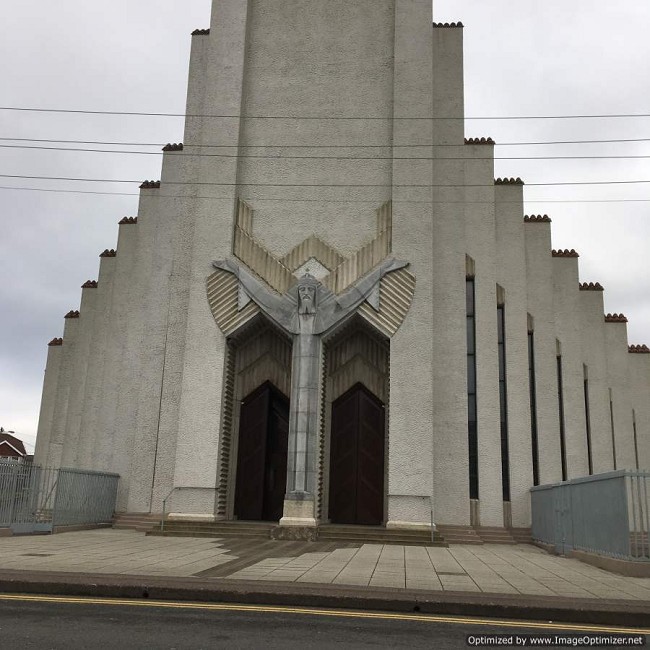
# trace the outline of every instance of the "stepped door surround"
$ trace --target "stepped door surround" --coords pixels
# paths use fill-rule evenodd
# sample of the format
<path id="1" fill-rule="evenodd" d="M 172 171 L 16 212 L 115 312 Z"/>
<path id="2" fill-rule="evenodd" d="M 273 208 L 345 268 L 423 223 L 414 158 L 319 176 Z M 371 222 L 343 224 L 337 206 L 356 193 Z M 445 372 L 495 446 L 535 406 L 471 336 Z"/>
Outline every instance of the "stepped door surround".
<path id="1" fill-rule="evenodd" d="M 279 521 L 282 516 L 284 497 L 286 488 L 289 402 L 270 382 L 266 382 L 244 399 L 241 406 L 238 447 L 234 511 L 235 517 L 240 520 L 259 521 Z"/>
<path id="2" fill-rule="evenodd" d="M 384 517 L 385 408 L 381 401 L 362 385 L 358 383 L 332 403 L 330 455 L 329 518 L 332 524 L 382 525 Z"/>

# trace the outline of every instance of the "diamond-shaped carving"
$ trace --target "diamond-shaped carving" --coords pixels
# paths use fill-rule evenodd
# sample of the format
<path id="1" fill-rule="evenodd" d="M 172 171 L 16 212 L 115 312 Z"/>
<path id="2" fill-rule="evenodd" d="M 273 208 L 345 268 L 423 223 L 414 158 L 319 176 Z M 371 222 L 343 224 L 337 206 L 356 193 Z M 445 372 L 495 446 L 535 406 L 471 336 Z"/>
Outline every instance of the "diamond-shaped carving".
<path id="1" fill-rule="evenodd" d="M 311 257 L 292 273 L 297 278 L 301 278 L 307 273 L 321 281 L 330 274 L 329 269 L 317 259 L 315 257 Z"/>

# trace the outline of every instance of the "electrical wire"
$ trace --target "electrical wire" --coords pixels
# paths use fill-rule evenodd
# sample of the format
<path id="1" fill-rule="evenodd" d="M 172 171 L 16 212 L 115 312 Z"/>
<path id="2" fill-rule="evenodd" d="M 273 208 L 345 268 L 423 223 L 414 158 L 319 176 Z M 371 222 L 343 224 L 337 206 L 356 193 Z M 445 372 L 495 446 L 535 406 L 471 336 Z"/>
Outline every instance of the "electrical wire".
<path id="1" fill-rule="evenodd" d="M 77 109 L 58 109 L 31 107 L 0 106 L 0 110 L 10 111 L 45 113 L 102 115 L 160 117 L 183 118 L 206 118 L 260 120 L 317 120 L 321 121 L 360 120 L 387 121 L 418 121 L 441 120 L 451 121 L 466 120 L 490 120 L 494 121 L 511 120 L 575 119 L 638 118 L 645 118 L 650 117 L 650 113 L 628 114 L 583 114 L 498 116 L 456 116 L 452 117 L 430 116 L 408 116 L 402 117 L 386 116 L 313 116 L 271 115 L 202 114 L 169 113 L 161 112 L 89 110 Z"/>

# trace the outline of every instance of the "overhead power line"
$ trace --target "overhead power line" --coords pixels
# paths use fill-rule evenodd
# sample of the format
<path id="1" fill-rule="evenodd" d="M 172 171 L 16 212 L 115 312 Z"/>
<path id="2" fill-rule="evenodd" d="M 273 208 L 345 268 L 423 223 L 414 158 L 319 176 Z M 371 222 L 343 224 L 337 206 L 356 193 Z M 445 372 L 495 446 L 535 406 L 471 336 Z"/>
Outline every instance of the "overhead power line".
<path id="1" fill-rule="evenodd" d="M 371 187 L 427 188 L 434 187 L 444 188 L 461 187 L 491 187 L 491 184 L 474 184 L 470 183 L 458 184 L 392 184 L 380 183 L 376 184 L 366 183 L 270 183 L 263 182 L 253 183 L 227 183 L 204 181 L 183 182 L 179 181 L 166 181 L 164 185 L 171 185 L 241 187 L 307 187 L 311 188 L 326 187 L 362 188 Z M 98 182 L 126 184 L 142 183 L 142 180 L 124 179 L 100 179 L 73 177 L 64 177 L 0 174 L 0 177 L 5 178 L 86 182 Z M 639 184 L 650 183 L 650 180 L 636 179 L 635 180 L 613 181 L 583 181 L 526 183 L 527 186 L 565 186 Z"/>
<path id="2" fill-rule="evenodd" d="M 418 121 L 439 120 L 455 121 L 462 120 L 487 120 L 494 121 L 507 120 L 582 119 L 620 118 L 645 118 L 650 117 L 650 113 L 629 114 L 580 114 L 546 115 L 492 116 L 454 116 L 450 117 L 432 116 L 331 116 L 259 115 L 213 114 L 192 114 L 164 112 L 89 110 L 77 109 L 53 109 L 49 108 L 4 106 L 0 110 L 43 113 L 136 116 L 182 118 L 212 118 L 235 119 L 288 120 L 320 120 L 324 121 L 337 120 L 409 121 L 414 120 Z"/>
<path id="3" fill-rule="evenodd" d="M 248 154 L 190 153 L 186 151 L 184 157 L 225 158 L 275 159 L 331 160 L 422 160 L 426 161 L 435 160 L 465 160 L 469 161 L 484 160 L 564 160 L 611 159 L 649 159 L 650 155 L 588 155 L 566 156 L 487 156 L 483 157 L 445 156 L 401 156 L 397 155 L 389 156 L 334 156 L 322 155 L 318 156 L 304 155 L 284 155 L 270 154 L 262 155 Z M 96 149 L 64 147 L 54 147 L 23 145 L 14 145 L 0 144 L 0 149 L 5 148 L 27 150 L 75 152 L 102 153 L 126 155 L 162 155 L 163 152 Z"/>
<path id="4" fill-rule="evenodd" d="M 355 148 L 397 148 L 434 147 L 438 148 L 449 147 L 458 147 L 458 144 L 433 144 L 419 143 L 395 145 L 387 144 L 338 144 L 318 145 L 272 144 L 240 145 L 186 143 L 185 146 L 195 148 L 215 148 L 252 149 L 279 148 L 316 149 Z M 45 139 L 0 137 L 0 141 L 75 144 L 93 145 L 163 147 L 167 143 L 155 142 L 101 141 L 72 140 L 68 139 Z M 585 144 L 650 142 L 650 138 L 634 138 L 630 139 L 599 139 L 577 140 L 518 142 L 497 142 L 494 146 L 531 146 Z"/>
<path id="5" fill-rule="evenodd" d="M 109 196 L 140 196 L 138 192 L 110 192 L 75 190 L 45 188 L 0 186 L 0 190 L 11 190 L 53 193 L 98 195 Z M 348 199 L 337 200 L 329 199 L 303 199 L 281 198 L 263 198 L 257 197 L 240 197 L 244 200 L 266 202 L 272 202 L 281 201 L 303 203 L 358 203 L 373 204 L 378 203 L 376 199 L 370 200 Z M 646 199 L 547 199 L 527 200 L 523 203 L 650 203 L 650 198 Z M 223 200 L 232 201 L 233 197 L 221 197 L 174 195 L 165 194 L 164 198 L 178 198 L 195 200 Z M 490 201 L 436 201 L 400 200 L 401 203 L 415 203 L 419 204 L 432 203 L 443 203 L 447 204 L 456 203 L 468 203 L 473 204 L 494 203 Z M 500 203 L 519 203 L 519 201 L 500 201 Z"/>

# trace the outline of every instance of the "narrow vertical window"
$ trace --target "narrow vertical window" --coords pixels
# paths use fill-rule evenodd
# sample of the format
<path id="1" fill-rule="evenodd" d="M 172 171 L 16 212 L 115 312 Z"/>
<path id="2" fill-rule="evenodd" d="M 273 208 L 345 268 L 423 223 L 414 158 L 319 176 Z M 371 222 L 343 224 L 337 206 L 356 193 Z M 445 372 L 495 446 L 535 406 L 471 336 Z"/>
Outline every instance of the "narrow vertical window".
<path id="1" fill-rule="evenodd" d="M 475 317 L 475 279 L 469 276 L 466 280 L 467 348 L 467 382 L 468 404 L 468 444 L 469 466 L 469 485 L 470 499 L 479 499 L 478 468 L 477 408 L 476 352 Z"/>
<path id="2" fill-rule="evenodd" d="M 635 461 L 636 470 L 639 471 L 640 468 L 639 461 L 638 442 L 637 435 L 636 416 L 634 408 L 632 411 L 633 436 L 634 441 Z"/>
<path id="3" fill-rule="evenodd" d="M 613 389 L 609 388 L 609 399 L 610 421 L 612 443 L 613 469 L 617 471 L 617 459 L 616 446 L 615 431 L 614 416 L 613 395 L 612 390 Z"/>
<path id="4" fill-rule="evenodd" d="M 584 402 L 585 414 L 586 436 L 587 449 L 588 469 L 589 475 L 593 474 L 592 444 L 591 435 L 590 413 L 589 400 L 589 387 L 587 366 L 583 364 L 583 382 Z"/>
<path id="5" fill-rule="evenodd" d="M 562 357 L 559 353 L 556 358 L 557 368 L 558 403 L 559 409 L 560 448 L 561 454 L 562 481 L 566 481 L 568 476 L 567 469 L 566 447 L 565 432 L 565 417 L 564 413 L 563 384 Z"/>
<path id="6" fill-rule="evenodd" d="M 506 359 L 505 322 L 505 304 L 497 304 L 498 348 L 499 384 L 500 412 L 501 454 L 502 492 L 504 501 L 510 501 L 509 447 L 508 440 L 507 394 Z"/>
<path id="7" fill-rule="evenodd" d="M 534 486 L 539 485 L 539 458 L 538 439 L 537 416 L 536 389 L 535 361 L 534 344 L 534 330 L 528 330 L 528 349 L 529 371 L 530 410 L 531 418 L 531 439 L 532 459 L 533 481 Z"/>

